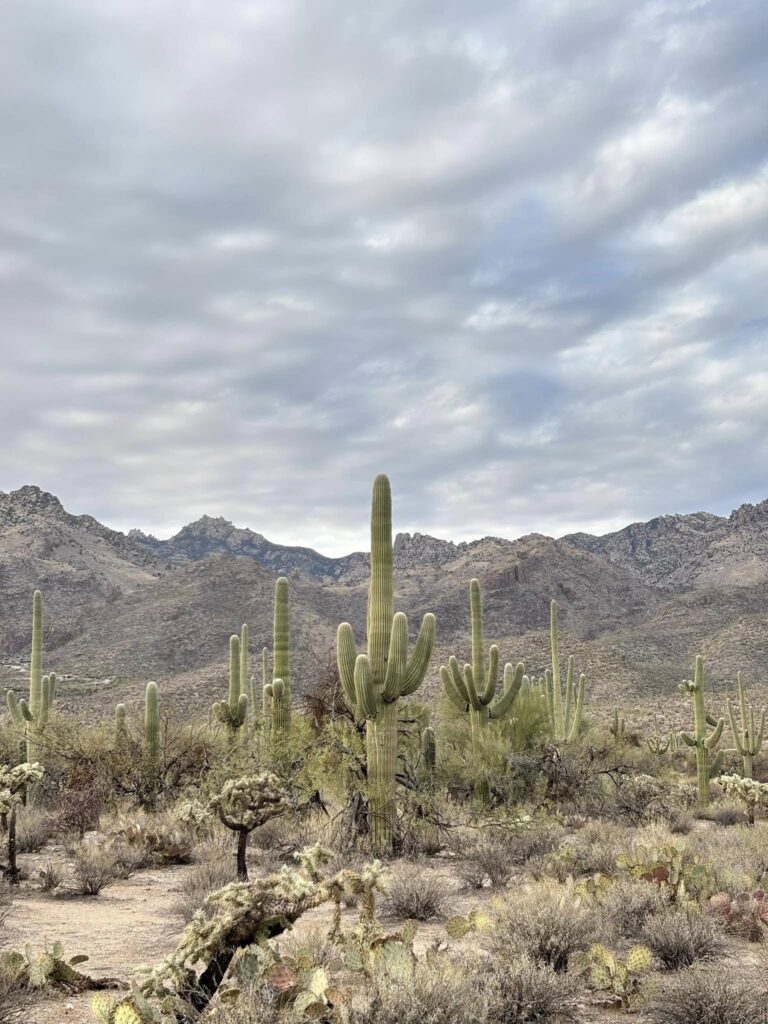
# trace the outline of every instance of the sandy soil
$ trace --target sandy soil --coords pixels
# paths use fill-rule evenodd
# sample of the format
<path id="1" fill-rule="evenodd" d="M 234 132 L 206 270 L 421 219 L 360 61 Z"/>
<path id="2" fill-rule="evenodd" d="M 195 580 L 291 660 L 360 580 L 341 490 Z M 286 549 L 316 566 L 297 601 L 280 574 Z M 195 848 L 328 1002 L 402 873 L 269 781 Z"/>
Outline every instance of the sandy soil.
<path id="1" fill-rule="evenodd" d="M 47 896 L 32 890 L 20 893 L 3 937 L 6 945 L 18 949 L 30 943 L 35 949 L 59 939 L 67 957 L 82 954 L 88 955 L 90 960 L 79 969 L 96 977 L 116 977 L 128 981 L 140 965 L 156 962 L 172 950 L 184 923 L 172 908 L 177 884 L 188 867 L 181 866 L 138 872 L 128 880 L 116 882 L 95 898 Z M 6 1024 L 58 1024 L 61 1020 L 77 1024 L 95 1024 L 90 1009 L 91 993 L 77 996 L 59 996 L 34 1003 L 9 1020 Z"/>

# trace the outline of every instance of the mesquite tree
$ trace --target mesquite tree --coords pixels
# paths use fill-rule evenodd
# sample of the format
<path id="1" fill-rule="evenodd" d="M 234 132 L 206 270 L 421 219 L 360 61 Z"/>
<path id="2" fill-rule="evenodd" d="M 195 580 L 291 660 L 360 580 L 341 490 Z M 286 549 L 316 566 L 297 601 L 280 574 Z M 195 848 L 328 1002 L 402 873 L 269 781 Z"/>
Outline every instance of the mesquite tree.
<path id="1" fill-rule="evenodd" d="M 210 800 L 209 807 L 214 810 L 223 824 L 237 834 L 237 875 L 239 880 L 246 881 L 248 877 L 246 856 L 248 837 L 252 831 L 272 818 L 285 813 L 290 807 L 289 798 L 279 779 L 272 772 L 227 781 L 219 793 Z"/>
<path id="2" fill-rule="evenodd" d="M 345 699 L 357 721 L 365 720 L 369 823 L 374 849 L 381 853 L 390 853 L 393 847 L 396 819 L 395 801 L 399 700 L 415 692 L 426 675 L 435 640 L 435 617 L 431 613 L 425 614 L 412 655 L 408 656 L 408 623 L 404 613 L 394 613 L 391 489 L 389 480 L 384 474 L 374 480 L 371 521 L 371 576 L 369 589 L 367 622 L 368 652 L 358 656 L 351 624 L 345 622 L 339 626 L 337 637 L 337 661 Z"/>

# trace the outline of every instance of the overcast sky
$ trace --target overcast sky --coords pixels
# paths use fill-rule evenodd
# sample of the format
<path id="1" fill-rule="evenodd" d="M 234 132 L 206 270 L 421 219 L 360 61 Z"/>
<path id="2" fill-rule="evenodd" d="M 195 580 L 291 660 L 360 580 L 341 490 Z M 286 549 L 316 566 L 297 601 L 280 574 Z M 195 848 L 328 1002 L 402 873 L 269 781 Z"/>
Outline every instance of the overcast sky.
<path id="1" fill-rule="evenodd" d="M 35 483 L 119 530 L 137 526 L 164 536 L 202 514 L 222 515 L 285 543 L 304 543 L 335 554 L 366 545 L 370 480 L 383 470 L 393 479 L 396 528 L 453 538 L 612 529 L 657 514 L 705 509 L 721 512 L 768 496 L 768 9 L 766 0 L 376 0 L 5 0 L 0 28 L 0 490 Z"/>

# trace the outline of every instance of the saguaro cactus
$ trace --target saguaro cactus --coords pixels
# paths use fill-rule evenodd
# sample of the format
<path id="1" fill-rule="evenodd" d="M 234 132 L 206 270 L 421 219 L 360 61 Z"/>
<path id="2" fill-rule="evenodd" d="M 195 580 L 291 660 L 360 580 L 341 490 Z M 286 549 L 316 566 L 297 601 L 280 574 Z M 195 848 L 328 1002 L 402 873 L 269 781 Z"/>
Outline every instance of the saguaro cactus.
<path id="1" fill-rule="evenodd" d="M 710 796 L 710 780 L 712 776 L 718 774 L 723 760 L 723 752 L 719 751 L 713 762 L 709 759 L 720 740 L 724 726 L 724 718 L 717 719 L 712 732 L 708 734 L 707 727 L 712 720 L 705 710 L 703 657 L 697 654 L 695 662 L 694 680 L 684 680 L 679 686 L 680 691 L 691 695 L 694 707 L 694 735 L 683 731 L 680 736 L 688 746 L 695 749 L 696 755 L 698 790 L 699 802 L 702 807 L 708 805 Z"/>
<path id="2" fill-rule="evenodd" d="M 12 721 L 16 727 L 25 734 L 27 751 L 26 760 L 30 763 L 43 763 L 44 745 L 43 738 L 55 698 L 57 678 L 55 674 L 43 675 L 43 641 L 42 594 L 37 589 L 33 596 L 33 623 L 30 668 L 29 699 L 18 700 L 13 691 L 8 691 L 7 702 Z"/>
<path id="3" fill-rule="evenodd" d="M 579 675 L 578 683 L 574 684 L 574 659 L 572 655 L 568 657 L 564 698 L 561 686 L 558 632 L 556 601 L 552 600 L 550 608 L 550 633 L 552 666 L 545 675 L 548 714 L 552 738 L 557 742 L 570 742 L 577 738 L 582 725 L 586 678 L 583 673 Z"/>
<path id="4" fill-rule="evenodd" d="M 281 577 L 276 581 L 275 588 L 273 630 L 273 670 L 272 693 L 272 721 L 273 737 L 288 734 L 291 726 L 291 712 L 292 690 L 291 686 L 288 591 L 288 579 Z"/>
<path id="5" fill-rule="evenodd" d="M 128 736 L 126 718 L 126 706 L 122 703 L 118 703 L 115 708 L 115 717 L 114 746 L 116 751 L 124 751 Z"/>
<path id="6" fill-rule="evenodd" d="M 212 707 L 213 716 L 227 728 L 229 739 L 232 744 L 236 742 L 240 731 L 246 721 L 248 700 L 247 694 L 243 692 L 244 682 L 241 676 L 242 666 L 242 651 L 241 636 L 247 649 L 248 637 L 248 629 L 244 624 L 240 638 L 236 635 L 230 636 L 229 651 L 229 688 L 227 701 L 215 702 Z M 247 650 L 246 651 L 245 664 L 247 673 Z"/>
<path id="7" fill-rule="evenodd" d="M 147 796 L 145 802 L 147 809 L 154 809 L 159 781 L 160 767 L 160 739 L 159 694 L 157 684 L 153 682 L 149 682 L 146 687 L 145 696 L 144 741 L 144 750 Z"/>
<path id="8" fill-rule="evenodd" d="M 472 751 L 478 765 L 482 762 L 483 746 L 483 733 L 489 721 L 502 718 L 510 714 L 523 682 L 524 665 L 521 661 L 514 670 L 510 663 L 504 666 L 504 689 L 497 694 L 499 679 L 499 649 L 495 644 L 490 646 L 487 667 L 485 662 L 481 595 L 479 580 L 473 579 L 470 584 L 471 630 L 472 665 L 466 663 L 462 673 L 456 656 L 450 656 L 448 667 L 441 665 L 440 676 L 445 694 L 454 706 L 469 717 Z M 488 782 L 482 777 L 476 784 L 476 796 L 482 803 L 488 800 Z"/>
<path id="9" fill-rule="evenodd" d="M 371 521 L 371 578 L 369 587 L 367 624 L 368 653 L 357 655 L 351 624 L 341 623 L 337 637 L 337 661 L 345 699 L 357 720 L 365 719 L 369 818 L 373 845 L 378 852 L 389 853 L 393 847 L 396 819 L 395 797 L 399 699 L 415 692 L 423 680 L 429 664 L 435 640 L 435 617 L 430 612 L 424 616 L 412 655 L 408 656 L 408 623 L 404 613 L 394 614 L 391 491 L 388 477 L 381 475 L 374 480 Z"/>
<path id="10" fill-rule="evenodd" d="M 626 725 L 624 717 L 620 714 L 618 706 L 614 706 L 613 713 L 613 722 L 610 731 L 617 743 L 624 739 L 626 732 Z"/>
<path id="11" fill-rule="evenodd" d="M 747 705 L 745 691 L 740 671 L 737 675 L 737 689 L 740 719 L 737 721 L 729 698 L 726 705 L 730 725 L 736 749 L 742 760 L 744 777 L 753 779 L 754 759 L 760 752 L 763 743 L 766 712 L 764 708 L 761 714 L 759 726 L 756 725 L 753 705 Z"/>

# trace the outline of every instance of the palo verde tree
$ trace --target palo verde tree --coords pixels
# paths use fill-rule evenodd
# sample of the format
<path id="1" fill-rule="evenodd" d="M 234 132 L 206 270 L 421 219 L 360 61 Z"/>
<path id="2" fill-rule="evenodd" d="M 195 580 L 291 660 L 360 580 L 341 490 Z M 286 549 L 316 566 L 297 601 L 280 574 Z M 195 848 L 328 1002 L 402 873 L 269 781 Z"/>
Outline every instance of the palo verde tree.
<path id="1" fill-rule="evenodd" d="M 368 654 L 357 654 L 352 626 L 342 622 L 337 633 L 337 661 L 345 699 L 356 720 L 365 721 L 369 824 L 373 845 L 377 852 L 385 854 L 393 850 L 396 821 L 396 778 L 399 700 L 416 692 L 426 675 L 435 640 L 435 617 L 430 612 L 424 616 L 413 652 L 409 658 L 407 617 L 394 611 L 391 486 L 386 475 L 378 475 L 373 484 L 371 523 L 371 575 L 368 596 L 367 630 Z"/>

